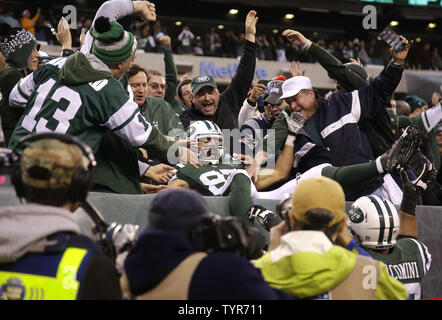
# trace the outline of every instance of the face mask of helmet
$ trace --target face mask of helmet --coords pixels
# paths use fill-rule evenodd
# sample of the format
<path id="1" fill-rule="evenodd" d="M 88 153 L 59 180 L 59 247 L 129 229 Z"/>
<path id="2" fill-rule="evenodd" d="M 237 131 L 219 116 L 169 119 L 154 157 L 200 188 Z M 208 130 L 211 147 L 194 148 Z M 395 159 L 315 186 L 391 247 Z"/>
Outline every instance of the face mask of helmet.
<path id="1" fill-rule="evenodd" d="M 207 165 L 218 165 L 224 153 L 223 144 L 223 136 L 219 127 L 214 122 L 204 120 L 202 121 L 196 121 L 191 124 L 187 130 L 187 137 L 190 141 L 190 148 L 196 152 L 201 163 Z"/>

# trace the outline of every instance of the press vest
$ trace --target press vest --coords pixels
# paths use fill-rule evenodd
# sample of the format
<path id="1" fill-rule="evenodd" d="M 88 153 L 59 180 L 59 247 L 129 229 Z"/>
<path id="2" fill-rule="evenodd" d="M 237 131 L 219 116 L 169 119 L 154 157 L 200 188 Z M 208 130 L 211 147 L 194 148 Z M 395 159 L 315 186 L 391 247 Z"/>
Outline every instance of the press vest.
<path id="1" fill-rule="evenodd" d="M 6 271 L 0 271 L 0 300 L 76 300 L 80 284 L 77 278 L 77 272 L 83 260 L 87 253 L 87 249 L 73 248 L 67 248 L 64 253 L 59 263 L 55 277 L 48 276 Z"/>
<path id="2" fill-rule="evenodd" d="M 345 279 L 335 287 L 325 294 L 320 296 L 320 299 L 341 300 L 375 300 L 376 288 L 379 278 L 379 262 L 370 258 L 364 256 L 358 255 L 353 269 Z M 370 273 L 374 275 L 374 279 L 370 279 Z"/>

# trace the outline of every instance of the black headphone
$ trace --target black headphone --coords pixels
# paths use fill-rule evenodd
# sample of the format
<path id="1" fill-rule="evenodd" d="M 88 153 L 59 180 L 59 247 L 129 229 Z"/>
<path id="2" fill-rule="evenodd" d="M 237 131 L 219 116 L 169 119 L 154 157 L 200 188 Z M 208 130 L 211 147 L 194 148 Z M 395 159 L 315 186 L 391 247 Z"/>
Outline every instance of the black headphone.
<path id="1" fill-rule="evenodd" d="M 43 139 L 55 139 L 64 143 L 76 145 L 81 150 L 88 160 L 87 170 L 81 166 L 76 170 L 73 176 L 71 184 L 68 189 L 67 198 L 72 202 L 83 202 L 86 198 L 89 190 L 93 183 L 93 170 L 97 164 L 93 153 L 90 147 L 78 139 L 74 137 L 58 133 L 41 133 L 39 134 L 30 134 L 20 139 L 14 147 L 10 155 L 12 164 L 11 179 L 12 185 L 13 183 L 18 198 L 25 198 L 24 185 L 21 176 L 21 169 L 20 162 L 23 151 L 25 149 L 24 145 Z"/>

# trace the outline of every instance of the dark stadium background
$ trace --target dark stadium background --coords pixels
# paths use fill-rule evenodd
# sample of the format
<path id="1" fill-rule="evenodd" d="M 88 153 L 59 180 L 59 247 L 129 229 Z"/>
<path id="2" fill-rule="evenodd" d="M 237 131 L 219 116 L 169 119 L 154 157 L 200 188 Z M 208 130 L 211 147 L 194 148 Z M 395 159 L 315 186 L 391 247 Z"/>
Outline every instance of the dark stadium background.
<path id="1" fill-rule="evenodd" d="M 442 10 L 441 1 L 394 0 L 394 4 L 387 4 L 369 1 L 345 0 L 336 1 L 316 0 L 303 1 L 299 0 L 250 0 L 240 1 L 218 0 L 203 0 L 197 1 L 181 0 L 159 0 L 154 2 L 157 8 L 158 18 L 171 36 L 178 35 L 183 26 L 175 26 L 175 21 L 179 20 L 188 25 L 196 35 L 204 35 L 208 30 L 209 25 L 223 24 L 226 30 L 232 29 L 237 32 L 243 32 L 244 19 L 249 9 L 255 9 L 259 15 L 258 33 L 271 33 L 276 27 L 280 32 L 286 28 L 295 28 L 313 38 L 334 38 L 351 39 L 355 38 L 364 39 L 375 36 L 393 19 L 400 23 L 395 29 L 398 33 L 402 33 L 411 39 L 419 37 L 423 40 L 438 46 L 442 44 Z M 56 15 L 61 16 L 63 6 L 69 4 L 76 6 L 78 10 L 78 16 L 83 15 L 93 17 L 96 10 L 104 1 L 90 0 L 42 0 L 38 1 L 0 1 L 0 3 L 12 9 L 18 14 L 28 8 L 35 11 L 39 6 L 45 14 L 49 9 Z M 362 28 L 362 8 L 366 5 L 375 5 L 378 12 L 378 30 L 367 31 Z M 427 6 L 410 6 L 403 3 L 414 2 L 428 2 Z M 234 16 L 227 14 L 230 8 L 235 8 L 239 10 L 238 14 Z M 291 20 L 284 19 L 285 13 L 292 13 L 296 16 Z M 427 27 L 429 22 L 437 23 L 437 27 L 431 30 Z"/>

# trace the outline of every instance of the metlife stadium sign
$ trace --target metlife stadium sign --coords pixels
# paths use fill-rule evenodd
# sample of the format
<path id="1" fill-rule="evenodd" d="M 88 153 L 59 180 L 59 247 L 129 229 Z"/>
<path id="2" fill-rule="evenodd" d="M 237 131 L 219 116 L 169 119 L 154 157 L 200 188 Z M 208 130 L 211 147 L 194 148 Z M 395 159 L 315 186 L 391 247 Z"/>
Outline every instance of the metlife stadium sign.
<path id="1" fill-rule="evenodd" d="M 238 63 L 225 65 L 221 66 L 217 65 L 212 61 L 200 61 L 200 74 L 205 74 L 213 76 L 215 78 L 233 78 L 235 74 L 238 67 Z M 260 78 L 264 78 L 264 79 L 268 78 L 268 73 L 266 69 L 255 69 L 255 77 Z"/>

